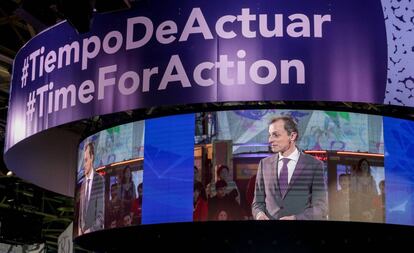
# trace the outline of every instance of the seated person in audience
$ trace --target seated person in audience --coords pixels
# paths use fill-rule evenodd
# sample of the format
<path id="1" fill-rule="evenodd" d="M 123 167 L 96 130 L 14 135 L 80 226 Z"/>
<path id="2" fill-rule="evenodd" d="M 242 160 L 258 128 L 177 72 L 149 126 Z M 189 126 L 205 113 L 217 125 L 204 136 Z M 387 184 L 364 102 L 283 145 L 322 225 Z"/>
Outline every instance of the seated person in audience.
<path id="1" fill-rule="evenodd" d="M 340 188 L 340 190 L 336 191 L 333 201 L 332 205 L 333 209 L 331 213 L 330 219 L 333 220 L 346 221 L 350 221 L 350 175 L 348 174 L 341 174 L 338 179 Z"/>
<path id="2" fill-rule="evenodd" d="M 137 185 L 138 198 L 134 199 L 133 203 L 132 204 L 131 211 L 132 223 L 135 224 L 141 224 L 142 216 L 142 208 L 143 190 L 143 183 L 141 183 Z"/>
<path id="3" fill-rule="evenodd" d="M 107 218 L 106 220 L 110 223 L 106 225 L 112 228 L 113 223 L 115 220 L 115 226 L 117 226 L 118 225 L 121 218 L 122 208 L 122 202 L 118 195 L 118 189 L 119 185 L 117 183 L 113 183 L 111 187 L 111 198 L 107 207 Z"/>
<path id="4" fill-rule="evenodd" d="M 226 193 L 227 183 L 223 180 L 218 180 L 215 185 L 216 191 L 216 195 L 212 198 L 210 198 L 208 204 L 209 216 L 209 220 L 217 220 L 218 216 L 217 215 L 219 211 L 223 210 L 227 212 L 228 216 L 235 220 L 242 220 L 243 218 L 242 211 L 240 206 L 237 201 L 233 197 Z"/>
<path id="5" fill-rule="evenodd" d="M 222 221 L 231 220 L 231 219 L 228 214 L 225 210 L 220 210 L 217 215 L 217 217 L 216 215 L 218 221 Z"/>
<path id="6" fill-rule="evenodd" d="M 351 175 L 350 192 L 350 217 L 351 221 L 373 222 L 375 213 L 375 208 L 373 205 L 373 200 L 378 196 L 376 182 L 371 173 L 371 167 L 369 161 L 364 158 L 359 160 L 355 170 Z"/>
<path id="7" fill-rule="evenodd" d="M 208 205 L 206 193 L 204 187 L 201 182 L 197 181 L 194 184 L 194 196 L 193 203 L 194 201 L 193 217 L 193 221 L 207 221 L 208 217 Z"/>
<path id="8" fill-rule="evenodd" d="M 124 214 L 123 221 L 123 226 L 131 226 L 132 224 L 132 219 L 130 214 L 129 213 L 125 215 Z"/>
<path id="9" fill-rule="evenodd" d="M 227 183 L 226 192 L 229 196 L 230 197 L 234 197 L 236 201 L 240 204 L 240 193 L 236 183 L 230 177 L 230 171 L 228 166 L 224 165 L 218 165 L 217 168 L 217 181 L 219 180 L 223 180 Z M 216 190 L 215 185 L 210 183 L 208 187 L 209 187 L 209 191 L 210 197 L 214 197 L 216 193 Z"/>

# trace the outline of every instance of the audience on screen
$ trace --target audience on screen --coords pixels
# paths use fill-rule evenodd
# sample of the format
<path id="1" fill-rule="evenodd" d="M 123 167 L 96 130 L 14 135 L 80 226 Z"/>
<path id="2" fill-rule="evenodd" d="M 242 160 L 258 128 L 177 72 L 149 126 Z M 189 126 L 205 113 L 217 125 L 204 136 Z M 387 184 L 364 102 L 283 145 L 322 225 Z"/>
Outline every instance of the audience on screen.
<path id="1" fill-rule="evenodd" d="M 122 216 L 123 209 L 122 202 L 118 195 L 118 190 L 119 184 L 115 183 L 111 185 L 110 194 L 111 192 L 111 197 L 109 201 L 109 204 L 107 208 L 107 217 L 106 221 L 107 225 L 111 228 L 116 227 L 120 224 L 120 220 Z"/>
<path id="2" fill-rule="evenodd" d="M 376 222 L 380 222 L 385 223 L 385 181 L 383 180 L 381 180 L 379 184 L 380 194 L 373 199 L 373 205 L 375 209 L 375 213 L 374 220 Z"/>
<path id="3" fill-rule="evenodd" d="M 200 174 L 199 170 L 197 166 L 194 166 L 194 182 L 200 182 L 201 184 L 200 177 L 201 177 Z"/>
<path id="4" fill-rule="evenodd" d="M 219 212 L 223 210 L 227 213 L 227 217 L 233 220 L 243 220 L 242 210 L 239 204 L 235 199 L 234 195 L 227 194 L 227 182 L 224 180 L 219 180 L 215 183 L 216 195 L 208 200 L 208 212 L 209 220 L 218 220 L 218 216 Z"/>
<path id="5" fill-rule="evenodd" d="M 334 208 L 331 211 L 331 215 L 330 219 L 333 220 L 346 221 L 350 221 L 350 175 L 348 174 L 340 174 L 339 177 L 339 182 L 340 190 L 337 190 L 335 195 L 333 199 L 334 199 L 334 203 L 330 206 Z"/>
<path id="6" fill-rule="evenodd" d="M 143 190 L 143 183 L 141 183 L 137 185 L 138 198 L 134 199 L 132 205 L 131 209 L 132 223 L 135 224 L 141 224 L 142 216 L 142 208 Z"/>
<path id="7" fill-rule="evenodd" d="M 109 204 L 107 208 L 109 214 L 107 215 L 108 219 L 106 223 L 108 227 L 118 227 L 122 226 L 126 223 L 137 224 L 140 222 L 140 209 L 141 205 L 136 207 L 137 211 L 134 213 L 135 207 L 133 207 L 134 201 L 136 200 L 135 185 L 132 179 L 131 167 L 128 165 L 122 169 L 118 169 L 116 172 L 116 183 L 112 184 L 111 189 L 111 198 Z M 141 203 L 142 201 L 142 186 L 141 184 Z M 137 200 L 139 202 L 139 196 Z M 137 188 L 138 193 L 140 192 Z"/>
<path id="8" fill-rule="evenodd" d="M 116 220 L 114 220 L 110 222 L 109 228 L 117 228 L 118 226 L 118 221 Z"/>
<path id="9" fill-rule="evenodd" d="M 227 210 L 219 210 L 216 216 L 216 220 L 221 221 L 232 220 L 232 219 L 226 211 Z"/>
<path id="10" fill-rule="evenodd" d="M 122 200 L 123 196 L 123 186 L 122 188 L 123 183 L 124 179 L 123 181 L 123 176 L 124 174 L 122 170 L 120 169 L 118 169 L 116 173 L 116 183 L 117 183 L 119 187 L 117 189 L 118 193 L 118 197 Z"/>
<path id="11" fill-rule="evenodd" d="M 385 222 L 385 183 L 383 179 L 379 184 L 380 195 L 377 194 L 376 182 L 371 174 L 370 163 L 365 159 L 361 159 L 350 174 L 341 174 L 338 179 L 340 188 L 335 194 L 330 219 L 335 220 L 346 221 Z M 241 220 L 244 218 L 242 209 L 238 201 L 240 197 L 236 183 L 232 180 L 228 180 L 229 168 L 224 165 L 219 165 L 217 170 L 218 180 L 211 189 L 213 189 L 214 195 L 210 193 L 210 198 L 207 196 L 204 185 L 195 177 L 193 202 L 194 206 L 193 213 L 193 221 L 222 220 Z M 118 171 L 116 181 L 110 188 L 110 196 L 106 223 L 106 227 L 111 227 L 128 226 L 134 224 L 141 224 L 142 214 L 143 186 L 141 182 L 136 189 L 137 195 L 134 190 L 134 184 L 130 167 L 126 166 L 124 170 Z M 247 186 L 246 200 L 249 206 L 249 186 Z M 198 168 L 194 166 L 194 173 L 198 172 Z M 229 190 L 228 182 L 233 182 Z M 254 182 L 254 179 L 248 181 Z"/>
<path id="12" fill-rule="evenodd" d="M 373 203 L 374 198 L 378 196 L 375 180 L 371 174 L 371 170 L 370 165 L 367 159 L 363 158 L 364 159 L 360 159 L 357 165 L 354 169 L 351 174 L 351 180 L 350 207 L 351 213 L 350 217 L 352 221 L 373 222 L 375 213 L 375 208 L 372 203 Z"/>
<path id="13" fill-rule="evenodd" d="M 334 196 L 330 219 L 342 221 L 385 222 L 385 183 L 383 179 L 379 184 L 380 194 L 377 194 L 376 182 L 371 174 L 371 170 L 369 162 L 365 159 L 361 159 L 356 166 L 354 166 L 350 174 L 341 174 L 338 179 L 339 187 Z M 239 203 L 240 197 L 236 183 L 228 179 L 229 175 L 229 168 L 224 165 L 219 165 L 217 169 L 217 181 L 211 188 L 210 197 L 207 196 L 205 187 L 198 179 L 197 173 L 199 172 L 198 168 L 194 165 L 194 170 L 193 221 L 202 221 L 215 220 L 219 221 L 228 220 L 242 220 L 244 213 Z M 116 181 L 110 188 L 110 196 L 107 215 L 106 226 L 111 228 L 141 224 L 142 214 L 143 184 L 141 183 L 137 186 L 135 194 L 134 188 L 135 186 L 132 177 L 131 168 L 127 166 L 122 170 L 118 171 Z M 247 206 L 251 203 L 249 192 L 249 184 L 246 190 L 246 196 Z M 250 181 L 254 183 L 254 175 Z"/>
<path id="14" fill-rule="evenodd" d="M 207 196 L 205 190 L 205 189 L 202 183 L 198 181 L 197 180 L 194 184 L 194 197 L 193 201 L 194 205 L 193 217 L 193 221 L 207 221 L 208 219 L 208 207 Z"/>
<path id="15" fill-rule="evenodd" d="M 134 183 L 132 179 L 132 175 L 130 166 L 126 166 L 123 172 L 122 193 L 123 208 L 129 213 L 129 210 L 131 210 L 133 200 L 136 198 L 135 187 Z"/>
<path id="16" fill-rule="evenodd" d="M 226 165 L 221 164 L 216 167 L 217 178 L 216 183 L 218 180 L 222 180 L 226 182 L 227 184 L 226 190 L 226 194 L 229 194 L 230 196 L 234 196 L 235 200 L 240 204 L 240 193 L 236 183 L 230 178 L 230 171 L 228 166 Z M 215 196 L 216 194 L 216 189 L 215 184 L 210 183 L 207 187 L 208 196 L 211 198 Z"/>
<path id="17" fill-rule="evenodd" d="M 126 226 L 131 226 L 132 224 L 132 219 L 130 214 L 128 213 L 124 215 L 123 220 L 123 224 L 121 224 L 125 227 Z"/>

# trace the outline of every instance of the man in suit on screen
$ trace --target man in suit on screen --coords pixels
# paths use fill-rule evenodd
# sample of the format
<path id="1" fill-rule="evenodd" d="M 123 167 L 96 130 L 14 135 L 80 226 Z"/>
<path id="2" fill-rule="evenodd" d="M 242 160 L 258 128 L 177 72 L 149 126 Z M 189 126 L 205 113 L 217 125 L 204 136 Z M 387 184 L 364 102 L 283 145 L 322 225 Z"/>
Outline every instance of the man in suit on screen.
<path id="1" fill-rule="evenodd" d="M 309 155 L 300 152 L 296 146 L 299 135 L 296 122 L 290 117 L 278 117 L 271 120 L 269 127 L 269 144 L 271 149 L 275 154 L 260 161 L 257 173 L 252 211 L 253 217 L 257 220 L 319 220 L 326 219 L 327 210 L 326 187 L 324 179 L 323 168 L 322 162 Z"/>
<path id="2" fill-rule="evenodd" d="M 93 143 L 87 143 L 84 149 L 84 172 L 85 176 L 81 187 L 80 194 L 79 226 L 79 235 L 103 229 L 104 219 L 104 178 L 95 171 L 93 167 L 93 163 L 95 156 Z"/>

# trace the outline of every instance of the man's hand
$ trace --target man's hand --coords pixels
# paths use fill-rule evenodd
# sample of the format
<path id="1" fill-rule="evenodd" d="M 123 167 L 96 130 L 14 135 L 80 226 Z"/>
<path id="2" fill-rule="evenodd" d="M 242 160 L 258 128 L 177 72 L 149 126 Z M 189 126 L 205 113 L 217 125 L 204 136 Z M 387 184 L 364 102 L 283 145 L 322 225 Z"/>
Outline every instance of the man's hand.
<path id="1" fill-rule="evenodd" d="M 279 220 L 296 220 L 296 216 L 294 215 L 290 215 L 292 216 L 285 216 L 280 218 Z"/>
<path id="2" fill-rule="evenodd" d="M 261 212 L 256 216 L 256 220 L 269 220 L 269 219 L 265 213 Z"/>

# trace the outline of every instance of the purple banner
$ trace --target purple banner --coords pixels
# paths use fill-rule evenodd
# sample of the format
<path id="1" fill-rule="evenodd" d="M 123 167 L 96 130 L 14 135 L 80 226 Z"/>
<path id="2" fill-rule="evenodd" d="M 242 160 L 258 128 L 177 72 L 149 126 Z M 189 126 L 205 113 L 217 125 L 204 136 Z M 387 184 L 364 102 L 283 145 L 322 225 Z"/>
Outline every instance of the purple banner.
<path id="1" fill-rule="evenodd" d="M 187 1 L 152 1 L 144 7 L 121 12 L 95 15 L 91 31 L 80 36 L 66 21 L 38 35 L 18 52 L 14 65 L 5 151 L 23 139 L 49 128 L 96 115 L 154 106 L 211 102 L 278 100 L 319 101 L 338 101 L 383 103 L 387 74 L 387 45 L 384 18 L 380 1 L 335 1 L 319 0 L 241 1 L 232 0 L 215 2 Z"/>

